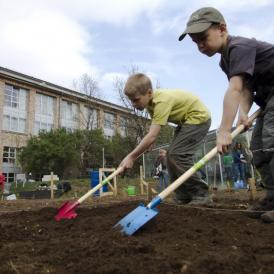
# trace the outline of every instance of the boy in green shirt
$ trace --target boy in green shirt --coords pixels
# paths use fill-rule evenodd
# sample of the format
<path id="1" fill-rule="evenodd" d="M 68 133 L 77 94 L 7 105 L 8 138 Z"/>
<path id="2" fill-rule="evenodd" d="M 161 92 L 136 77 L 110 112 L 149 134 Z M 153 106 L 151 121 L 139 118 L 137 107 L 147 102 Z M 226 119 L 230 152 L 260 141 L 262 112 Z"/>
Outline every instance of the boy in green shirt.
<path id="1" fill-rule="evenodd" d="M 137 147 L 124 158 L 120 165 L 124 170 L 132 168 L 134 162 L 140 155 L 151 147 L 155 141 L 160 131 L 161 127 L 170 122 L 178 125 L 177 126 L 174 137 L 167 154 L 167 166 L 171 182 L 173 182 L 193 165 L 193 161 L 192 157 L 208 131 L 211 123 L 210 114 L 208 110 L 198 97 L 182 90 L 159 90 L 153 91 L 151 81 L 145 74 L 138 73 L 129 77 L 125 85 L 124 92 L 131 101 L 134 107 L 140 110 L 146 109 L 149 113 L 151 117 L 151 125 L 149 131 L 145 136 Z M 192 203 L 193 204 L 203 204 L 209 202 L 211 198 L 208 193 L 208 187 L 196 173 L 185 183 L 180 186 L 175 192 L 176 202 L 180 204 Z"/>
<path id="2" fill-rule="evenodd" d="M 253 213 L 253 217 L 260 217 L 263 211 L 269 211 L 268 220 L 272 218 L 274 223 L 274 95 L 274 45 L 254 39 L 236 36 L 229 36 L 224 17 L 217 9 L 210 7 L 205 7 L 195 11 L 190 17 L 185 30 L 179 38 L 180 42 L 188 34 L 196 45 L 201 53 L 210 57 L 218 53 L 221 55 L 220 62 L 220 67 L 227 76 L 229 83 L 224 99 L 222 121 L 217 136 L 217 143 L 218 151 L 222 153 L 227 151 L 227 146 L 232 143 L 230 131 L 237 112 L 239 109 L 239 115 L 237 125 L 242 124 L 249 128 L 247 115 L 252 105 L 253 101 L 260 106 L 263 111 L 261 115 L 257 119 L 253 132 L 251 144 L 251 150 L 253 154 L 253 160 L 256 167 L 260 172 L 264 183 L 266 187 L 266 195 L 259 203 L 249 208 L 258 212 Z"/>

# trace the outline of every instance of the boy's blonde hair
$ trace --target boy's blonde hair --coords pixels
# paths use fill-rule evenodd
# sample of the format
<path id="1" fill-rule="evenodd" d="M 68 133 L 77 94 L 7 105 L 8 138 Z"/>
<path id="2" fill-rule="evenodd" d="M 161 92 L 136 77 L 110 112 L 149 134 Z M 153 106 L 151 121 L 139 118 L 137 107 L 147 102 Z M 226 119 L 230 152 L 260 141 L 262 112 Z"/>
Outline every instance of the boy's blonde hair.
<path id="1" fill-rule="evenodd" d="M 150 88 L 152 91 L 152 84 L 150 78 L 144 74 L 140 73 L 137 73 L 130 76 L 127 81 L 124 88 L 124 93 L 128 96 L 145 95 Z"/>

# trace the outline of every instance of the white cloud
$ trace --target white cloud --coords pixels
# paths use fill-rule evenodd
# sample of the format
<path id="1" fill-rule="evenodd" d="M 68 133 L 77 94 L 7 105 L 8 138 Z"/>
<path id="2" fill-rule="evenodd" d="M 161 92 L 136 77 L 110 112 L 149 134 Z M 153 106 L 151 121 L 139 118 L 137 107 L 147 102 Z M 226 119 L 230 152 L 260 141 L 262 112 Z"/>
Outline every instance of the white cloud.
<path id="1" fill-rule="evenodd" d="M 262 24 L 258 24 L 258 22 L 255 22 L 257 23 L 250 25 L 252 24 L 246 25 L 248 24 L 243 24 L 239 26 L 236 25 L 235 27 L 231 28 L 232 29 L 231 33 L 233 34 L 237 34 L 237 35 L 246 37 L 251 38 L 255 38 L 258 40 L 262 40 L 270 42 L 274 42 L 273 32 L 274 34 L 274 24 L 270 25 L 265 22 Z"/>
<path id="2" fill-rule="evenodd" d="M 273 4 L 273 1 L 271 0 L 259 0 L 261 1 L 255 0 L 240 0 L 236 1 L 226 0 L 208 0 L 206 4 L 206 5 L 203 3 L 206 1 L 199 1 L 201 6 L 212 6 L 218 8 L 226 10 L 231 10 L 240 12 L 243 10 L 239 10 L 243 8 L 246 10 L 244 11 L 250 11 L 253 9 L 255 9 L 261 7 L 265 7 L 271 4 Z"/>
<path id="3" fill-rule="evenodd" d="M 126 79 L 128 76 L 128 74 L 124 73 L 111 72 L 109 73 L 105 73 L 101 78 L 101 80 L 113 83 L 117 78 L 119 79 L 126 80 Z"/>
<path id="4" fill-rule="evenodd" d="M 82 0 L 74 1 L 60 0 L 58 1 L 53 1 L 52 5 L 69 14 L 74 17 L 76 16 L 79 19 L 85 18 L 83 19 L 90 21 L 103 22 L 113 24 L 131 25 L 143 14 L 147 14 L 154 13 L 166 0 L 149 0 L 151 1 L 143 0 L 108 0 L 92 1 Z"/>
<path id="5" fill-rule="evenodd" d="M 85 56 L 93 50 L 90 44 L 90 36 L 80 25 L 70 20 L 64 15 L 58 13 L 43 11 L 33 13 L 25 18 L 19 16 L 15 19 L 6 21 L 0 21 L 0 42 L 1 66 L 5 66 L 15 70 L 48 80 L 49 79 L 59 84 L 70 85 L 71 79 L 86 72 L 96 72 L 97 69 L 91 66 Z"/>
<path id="6" fill-rule="evenodd" d="M 155 17 L 152 21 L 152 30 L 154 34 L 159 34 L 173 29 L 177 29 L 178 27 L 182 28 L 181 25 L 181 16 L 177 16 L 170 18 L 158 18 L 158 15 L 156 19 Z"/>
<path id="7" fill-rule="evenodd" d="M 57 11 L 60 13 L 65 14 L 77 21 L 106 23 L 115 24 L 130 25 L 134 23 L 140 15 L 153 13 L 167 1 L 165 0 L 129 0 L 77 0 L 79 1 L 61 0 L 56 1 L 54 0 L 43 1 L 35 0 L 24 0 L 24 3 L 20 0 L 1 0 L 0 3 L 1 10 L 9 10 L 10 12 L 14 12 L 18 14 L 27 14 L 45 10 L 52 11 Z"/>
<path id="8" fill-rule="evenodd" d="M 103 95 L 102 98 L 108 101 L 111 101 L 118 104 L 120 102 L 118 94 L 114 91 L 114 83 L 115 83 L 117 79 L 125 81 L 127 79 L 128 75 L 129 74 L 124 73 L 112 72 L 108 72 L 106 73 L 102 73 L 98 78 L 98 83 Z"/>
<path id="9" fill-rule="evenodd" d="M 12 0 L 8 1 L 2 0 L 0 4 L 1 15 L 0 20 L 0 54 L 1 66 L 7 67 L 21 72 L 66 86 L 70 86 L 73 79 L 78 78 L 82 73 L 87 73 L 99 76 L 102 72 L 101 68 L 93 66 L 87 56 L 91 57 L 93 37 L 91 37 L 92 30 L 88 32 L 85 28 L 85 23 L 98 22 L 102 23 L 126 25 L 130 26 L 143 14 L 153 13 L 165 0 L 150 0 L 152 1 L 141 0 L 132 1 L 123 0 L 109 1 L 111 0 L 91 1 L 82 0 L 74 1 L 61 0 L 57 1 L 49 1 L 27 0 L 23 3 L 19 0 Z"/>

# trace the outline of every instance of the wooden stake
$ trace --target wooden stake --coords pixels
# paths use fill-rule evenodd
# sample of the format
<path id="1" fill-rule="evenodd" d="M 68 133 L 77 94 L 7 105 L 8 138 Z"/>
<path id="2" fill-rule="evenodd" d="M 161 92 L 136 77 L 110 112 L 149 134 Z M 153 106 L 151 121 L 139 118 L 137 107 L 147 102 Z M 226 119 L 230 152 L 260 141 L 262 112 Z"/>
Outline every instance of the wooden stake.
<path id="1" fill-rule="evenodd" d="M 141 195 L 144 195 L 144 191 L 143 180 L 143 169 L 141 165 L 140 167 L 140 185 Z"/>
<path id="2" fill-rule="evenodd" d="M 113 193 L 116 198 L 117 195 L 117 191 L 118 193 L 117 188 L 117 182 L 116 175 L 113 179 L 114 183 L 114 188 Z"/>
<path id="3" fill-rule="evenodd" d="M 233 191 L 232 190 L 230 185 L 230 181 L 228 180 L 226 180 L 227 190 L 229 192 Z"/>
<path id="4" fill-rule="evenodd" d="M 51 199 L 54 199 L 53 184 L 53 172 L 51 172 Z"/>
<path id="5" fill-rule="evenodd" d="M 248 183 L 250 187 L 250 200 L 253 201 L 255 200 L 256 196 L 256 190 L 255 179 L 253 178 L 248 178 Z"/>
<path id="6" fill-rule="evenodd" d="M 112 178 L 113 182 L 112 183 L 110 179 L 107 183 L 108 189 L 108 191 L 107 192 L 103 192 L 103 187 L 100 188 L 100 198 L 101 196 L 105 196 L 112 195 L 117 196 L 117 182 L 116 175 Z M 103 180 L 107 179 L 106 172 L 108 172 L 112 173 L 116 171 L 116 169 L 114 168 L 99 168 L 99 184 L 102 184 Z"/>
<path id="7" fill-rule="evenodd" d="M 216 168 L 217 164 L 216 160 L 215 158 L 214 169 L 214 175 L 213 188 L 212 187 L 213 191 L 217 191 L 218 189 L 217 185 L 216 184 L 217 177 L 216 172 L 217 166 Z"/>
<path id="8" fill-rule="evenodd" d="M 148 182 L 147 185 L 147 200 L 150 201 L 152 197 L 151 188 Z"/>

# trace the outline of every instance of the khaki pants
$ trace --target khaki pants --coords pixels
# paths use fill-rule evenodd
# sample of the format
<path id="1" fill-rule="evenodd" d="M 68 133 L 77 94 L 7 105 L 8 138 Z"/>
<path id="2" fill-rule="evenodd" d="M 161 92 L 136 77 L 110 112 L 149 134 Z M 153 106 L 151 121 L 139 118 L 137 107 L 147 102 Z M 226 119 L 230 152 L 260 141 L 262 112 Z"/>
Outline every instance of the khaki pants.
<path id="1" fill-rule="evenodd" d="M 176 130 L 171 144 L 168 150 L 167 157 L 167 165 L 171 183 L 193 166 L 194 163 L 193 158 L 194 153 L 196 152 L 203 139 L 204 139 L 209 129 L 211 122 L 210 118 L 207 122 L 200 124 L 196 125 L 190 124 L 185 124 L 178 126 Z M 208 187 L 198 174 L 196 173 L 178 188 L 176 189 L 175 194 L 177 199 L 182 200 L 191 200 L 193 196 L 204 196 L 208 194 Z"/>

